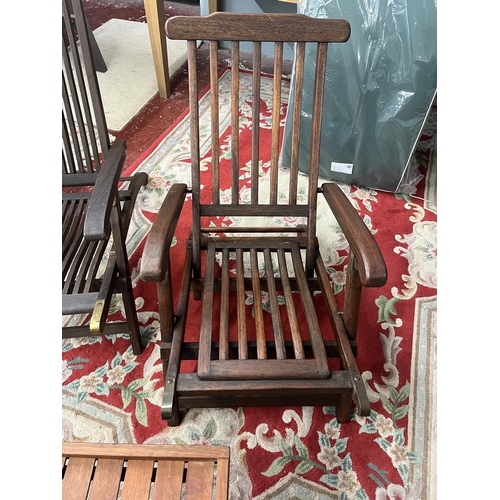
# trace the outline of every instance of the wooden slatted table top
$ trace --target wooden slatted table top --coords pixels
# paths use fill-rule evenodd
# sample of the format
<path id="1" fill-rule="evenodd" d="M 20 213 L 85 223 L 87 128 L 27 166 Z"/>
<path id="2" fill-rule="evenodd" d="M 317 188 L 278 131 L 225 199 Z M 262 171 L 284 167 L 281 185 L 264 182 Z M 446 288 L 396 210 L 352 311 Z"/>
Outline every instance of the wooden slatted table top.
<path id="1" fill-rule="evenodd" d="M 112 444 L 72 443 L 62 442 L 62 500 L 167 500 L 180 499 L 183 493 L 186 500 L 214 500 L 228 499 L 229 447 L 217 446 Z"/>

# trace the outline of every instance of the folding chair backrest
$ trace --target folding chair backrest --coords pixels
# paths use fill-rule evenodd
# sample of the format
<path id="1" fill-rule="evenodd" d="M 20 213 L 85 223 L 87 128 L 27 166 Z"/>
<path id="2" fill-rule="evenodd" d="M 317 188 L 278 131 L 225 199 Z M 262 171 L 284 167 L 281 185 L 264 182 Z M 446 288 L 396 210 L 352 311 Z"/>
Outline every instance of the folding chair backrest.
<path id="1" fill-rule="evenodd" d="M 95 176 L 88 175 L 99 171 L 102 163 L 102 159 L 109 149 L 110 145 L 109 136 L 93 58 L 91 56 L 87 26 L 80 0 L 62 0 L 62 6 L 63 41 L 62 46 L 62 99 L 63 103 L 62 120 L 62 173 L 64 177 L 64 182 L 77 185 L 91 183 Z"/>
<path id="2" fill-rule="evenodd" d="M 316 215 L 320 132 L 326 59 L 328 43 L 345 42 L 350 36 L 350 26 L 346 21 L 330 19 L 314 20 L 299 14 L 280 15 L 271 14 L 264 16 L 248 14 L 217 13 L 209 16 L 192 18 L 175 17 L 167 20 L 167 36 L 172 39 L 186 39 L 188 44 L 188 59 L 191 132 L 194 261 L 199 267 L 199 243 L 203 230 L 201 218 L 205 216 L 233 216 L 238 217 L 257 216 L 306 218 L 307 238 L 306 270 L 308 275 L 312 274 L 314 266 L 314 247 Z M 199 39 L 208 41 L 210 58 L 212 178 L 211 199 L 206 199 L 200 188 L 200 135 L 197 76 L 197 43 Z M 293 80 L 295 97 L 292 110 L 293 130 L 288 195 L 285 199 L 278 197 L 278 177 L 280 146 L 280 121 L 284 43 L 295 43 L 295 58 Z M 312 113 L 311 145 L 308 198 L 298 198 L 298 163 L 305 48 L 307 42 L 317 44 L 316 72 Z M 242 199 L 240 188 L 240 145 L 239 141 L 240 125 L 240 42 L 252 42 L 252 85 L 253 91 L 250 105 L 252 109 L 252 138 L 250 170 L 251 186 L 249 198 Z M 268 188 L 270 195 L 265 201 L 259 191 L 259 151 L 262 146 L 259 141 L 261 121 L 260 111 L 260 93 L 263 56 L 262 44 L 268 42 L 274 43 L 274 76 L 272 106 L 272 116 L 268 117 L 272 127 L 271 162 Z M 231 156 L 231 173 L 221 172 L 219 158 L 219 104 L 217 53 L 220 40 L 231 42 Z M 222 179 L 227 182 L 228 175 L 231 179 L 230 203 L 222 202 L 220 196 Z"/>

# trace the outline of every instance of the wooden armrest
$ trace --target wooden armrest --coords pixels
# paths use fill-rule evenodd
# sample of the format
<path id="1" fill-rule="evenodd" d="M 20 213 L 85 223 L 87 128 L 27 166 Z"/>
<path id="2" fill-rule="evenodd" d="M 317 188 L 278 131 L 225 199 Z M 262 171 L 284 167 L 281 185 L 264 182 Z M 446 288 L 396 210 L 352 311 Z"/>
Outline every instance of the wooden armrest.
<path id="1" fill-rule="evenodd" d="M 118 183 L 125 159 L 126 145 L 125 141 L 121 140 L 116 140 L 108 151 L 102 165 L 89 201 L 84 226 L 84 236 L 88 241 L 105 239 L 109 236 L 110 228 L 110 216 L 112 207 L 115 200 L 118 187 Z"/>
<path id="2" fill-rule="evenodd" d="M 323 194 L 346 237 L 352 251 L 356 259 L 357 267 L 362 285 L 368 287 L 377 287 L 385 285 L 387 281 L 387 270 L 384 259 L 377 243 L 367 227 L 359 216 L 347 197 L 337 185 L 333 183 L 324 183 L 322 187 Z"/>
<path id="3" fill-rule="evenodd" d="M 155 220 L 147 237 L 141 260 L 141 268 L 140 273 L 141 279 L 147 282 L 162 282 L 168 267 L 169 252 L 174 233 L 183 205 L 185 197 L 187 193 L 187 185 L 183 183 L 179 183 L 172 186 L 162 204 Z"/>

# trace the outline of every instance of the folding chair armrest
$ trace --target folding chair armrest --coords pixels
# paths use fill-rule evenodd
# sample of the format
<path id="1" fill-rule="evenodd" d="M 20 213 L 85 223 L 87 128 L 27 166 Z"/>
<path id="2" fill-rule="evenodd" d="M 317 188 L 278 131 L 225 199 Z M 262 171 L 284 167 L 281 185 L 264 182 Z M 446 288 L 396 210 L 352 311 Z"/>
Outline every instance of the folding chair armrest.
<path id="1" fill-rule="evenodd" d="M 163 202 L 147 237 L 141 261 L 141 268 L 140 273 L 141 279 L 147 282 L 159 282 L 163 281 L 168 268 L 169 253 L 171 244 L 187 191 L 187 185 L 183 183 L 179 183 L 172 186 Z"/>
<path id="2" fill-rule="evenodd" d="M 362 285 L 368 287 L 377 287 L 385 285 L 387 281 L 387 268 L 379 247 L 373 236 L 341 189 L 335 183 L 324 183 L 321 188 L 324 196 L 345 235 L 351 250 L 356 258 L 357 267 Z"/>
<path id="3" fill-rule="evenodd" d="M 112 206 L 115 201 L 118 188 L 118 183 L 125 160 L 126 144 L 124 140 L 116 140 L 107 153 L 100 170 L 88 204 L 87 212 L 84 225 L 84 236 L 88 241 L 105 239 L 109 236 L 110 228 L 110 217 Z"/>

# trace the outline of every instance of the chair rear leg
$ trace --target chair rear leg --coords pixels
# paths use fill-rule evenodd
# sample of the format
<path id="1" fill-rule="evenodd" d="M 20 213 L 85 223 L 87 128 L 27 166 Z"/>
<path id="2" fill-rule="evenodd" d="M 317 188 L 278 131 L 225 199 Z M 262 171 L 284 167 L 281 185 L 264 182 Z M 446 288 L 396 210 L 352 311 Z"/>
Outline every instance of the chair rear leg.
<path id="1" fill-rule="evenodd" d="M 352 393 L 345 393 L 341 394 L 339 403 L 336 408 L 336 413 L 338 423 L 346 423 L 350 422 L 351 418 L 352 404 Z"/>
<path id="2" fill-rule="evenodd" d="M 132 284 L 130 278 L 126 278 L 125 288 L 122 292 L 122 296 L 129 333 L 134 355 L 140 355 L 143 349 L 142 341 L 135 304 L 135 301 L 132 289 Z"/>

